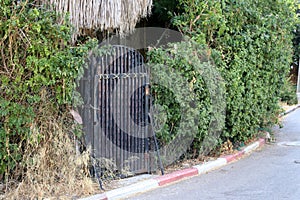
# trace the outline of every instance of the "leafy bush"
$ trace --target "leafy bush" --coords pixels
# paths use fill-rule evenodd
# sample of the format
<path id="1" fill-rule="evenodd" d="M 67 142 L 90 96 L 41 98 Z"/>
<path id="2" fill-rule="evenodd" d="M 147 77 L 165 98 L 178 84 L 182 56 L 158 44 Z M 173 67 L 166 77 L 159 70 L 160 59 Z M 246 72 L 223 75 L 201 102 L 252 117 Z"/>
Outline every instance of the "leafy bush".
<path id="1" fill-rule="evenodd" d="M 282 102 L 286 102 L 289 105 L 297 104 L 298 102 L 297 96 L 296 93 L 296 89 L 294 85 L 293 85 L 289 79 L 288 79 L 284 81 L 284 84 L 281 91 L 280 92 L 280 99 Z"/>
<path id="2" fill-rule="evenodd" d="M 222 75 L 226 82 L 226 100 L 227 104 L 226 115 L 226 125 L 223 133 L 221 137 L 224 140 L 230 139 L 236 141 L 244 141 L 256 135 L 258 129 L 276 123 L 279 110 L 278 102 L 280 99 L 280 92 L 283 88 L 292 62 L 293 48 L 292 40 L 293 38 L 293 32 L 297 19 L 295 11 L 295 0 L 289 0 L 285 1 L 277 0 L 258 0 L 260 1 L 246 0 L 237 1 L 229 0 L 217 0 L 205 1 L 197 0 L 193 1 L 185 0 L 180 0 L 180 6 L 185 10 L 173 18 L 173 22 L 179 29 L 183 33 L 187 35 L 196 42 L 201 45 L 205 44 L 211 49 L 212 55 L 218 69 Z M 209 108 L 209 104 L 204 102 L 202 106 Z M 166 58 L 161 58 L 159 62 L 164 63 Z M 207 116 L 203 116 L 207 121 Z"/>
<path id="3" fill-rule="evenodd" d="M 12 1 L 0 1 L 0 80 L 0 174 L 0 178 L 16 178 L 23 173 L 24 166 L 27 166 L 23 159 L 25 149 L 34 141 L 40 144 L 46 142 L 49 138 L 45 131 L 50 118 L 55 118 L 57 119 L 66 114 L 73 101 L 75 86 L 76 88 L 75 79 L 82 73 L 86 55 L 89 48 L 88 45 L 73 47 L 68 42 L 71 38 L 71 26 L 67 23 L 67 19 L 57 14 L 42 7 L 33 6 L 34 1 L 21 1 L 17 4 Z M 32 137 L 34 129 L 39 133 L 38 141 L 33 140 Z M 31 155 L 35 149 L 30 152 L 27 148 L 27 154 Z M 48 113 L 54 113 L 48 117 Z"/>
<path id="4" fill-rule="evenodd" d="M 219 141 L 218 135 L 224 127 L 224 121 L 225 101 L 224 103 L 225 89 L 224 84 L 220 74 L 216 73 L 214 64 L 211 59 L 210 51 L 205 47 L 199 45 L 193 42 L 180 42 L 182 43 L 169 44 L 169 46 L 164 48 L 152 49 L 148 54 L 150 62 L 148 63 L 151 67 L 152 84 L 151 88 L 154 101 L 153 104 L 155 105 L 159 104 L 162 108 L 161 112 L 157 115 L 159 122 L 166 122 L 162 128 L 156 132 L 162 147 L 166 145 L 178 137 L 181 137 L 175 145 L 177 149 L 185 145 L 190 145 L 193 141 L 193 148 L 198 150 L 197 155 L 212 149 Z M 189 137 L 186 135 L 190 135 L 191 140 L 190 143 L 186 143 Z M 159 118 L 165 116 L 165 120 Z"/>

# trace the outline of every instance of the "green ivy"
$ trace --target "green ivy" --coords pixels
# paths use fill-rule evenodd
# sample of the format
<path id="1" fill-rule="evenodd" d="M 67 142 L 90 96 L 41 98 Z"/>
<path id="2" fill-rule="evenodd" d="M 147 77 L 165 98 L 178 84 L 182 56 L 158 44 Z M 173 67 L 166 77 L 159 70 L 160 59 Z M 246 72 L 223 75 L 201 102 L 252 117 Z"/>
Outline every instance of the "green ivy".
<path id="1" fill-rule="evenodd" d="M 151 78 L 152 85 L 151 87 L 154 105 L 158 104 L 163 108 L 156 116 L 159 122 L 165 122 L 163 127 L 156 132 L 162 147 L 166 145 L 179 136 L 182 140 L 175 146 L 179 149 L 181 145 L 185 145 L 185 135 L 190 135 L 193 148 L 198 150 L 197 155 L 218 144 L 219 140 L 218 134 L 224 127 L 224 120 L 225 101 L 224 103 L 225 91 L 223 81 L 219 74 L 215 72 L 215 67 L 213 62 L 211 62 L 211 52 L 207 48 L 192 42 L 182 42 L 168 45 L 168 47 L 153 49 L 148 54 L 150 62 L 148 63 L 151 68 Z"/>
<path id="2" fill-rule="evenodd" d="M 221 137 L 224 140 L 230 139 L 236 141 L 244 141 L 256 135 L 258 129 L 264 127 L 273 125 L 277 120 L 277 116 L 280 109 L 278 105 L 280 98 L 280 92 L 283 88 L 289 72 L 293 54 L 293 32 L 298 21 L 296 14 L 296 1 L 292 0 L 212 0 L 208 1 L 198 0 L 179 0 L 180 4 L 184 11 L 174 16 L 173 22 L 183 34 L 187 35 L 193 40 L 201 45 L 206 45 L 211 49 L 213 58 L 218 69 L 226 83 L 226 125 Z M 209 108 L 209 105 L 203 101 L 201 107 Z M 209 119 L 210 113 L 201 119 Z M 163 57 L 160 62 L 165 62 Z"/>
<path id="3" fill-rule="evenodd" d="M 82 74 L 88 50 L 94 45 L 94 41 L 84 45 L 79 45 L 73 46 L 70 42 L 72 34 L 72 28 L 65 17 L 39 6 L 33 6 L 34 1 L 22 1 L 18 4 L 14 3 L 16 1 L 0 1 L 0 89 L 0 174 L 8 174 L 16 167 L 17 163 L 22 162 L 22 154 L 24 145 L 30 138 L 32 123 L 39 119 L 43 119 L 43 109 L 56 109 L 62 113 L 71 106 L 74 100 L 76 85 L 76 79 Z"/>

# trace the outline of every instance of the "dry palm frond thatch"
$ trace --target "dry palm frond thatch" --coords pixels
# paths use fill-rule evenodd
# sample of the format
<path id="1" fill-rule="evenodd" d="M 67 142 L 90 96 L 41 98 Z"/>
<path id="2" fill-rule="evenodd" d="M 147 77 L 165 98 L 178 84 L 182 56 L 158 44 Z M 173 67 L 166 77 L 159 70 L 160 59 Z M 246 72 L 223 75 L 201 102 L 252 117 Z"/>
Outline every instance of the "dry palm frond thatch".
<path id="1" fill-rule="evenodd" d="M 121 35 L 125 33 L 131 32 L 140 18 L 145 17 L 151 12 L 152 0 L 42 0 L 43 4 L 49 4 L 53 5 L 55 10 L 59 12 L 65 13 L 69 13 L 71 22 L 76 30 L 76 34 L 84 34 L 86 30 L 102 30 L 117 29 Z"/>

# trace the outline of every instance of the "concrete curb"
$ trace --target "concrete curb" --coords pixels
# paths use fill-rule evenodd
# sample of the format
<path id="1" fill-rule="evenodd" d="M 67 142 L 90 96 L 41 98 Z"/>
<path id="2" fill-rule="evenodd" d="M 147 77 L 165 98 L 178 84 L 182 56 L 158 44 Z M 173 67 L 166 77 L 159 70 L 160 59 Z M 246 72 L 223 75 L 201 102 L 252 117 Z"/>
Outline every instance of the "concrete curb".
<path id="1" fill-rule="evenodd" d="M 284 112 L 279 114 L 279 117 L 282 117 L 294 111 L 299 108 L 300 108 L 300 104 L 299 104 L 294 107 Z"/>
<path id="2" fill-rule="evenodd" d="M 108 200 L 115 199 L 120 199 L 125 198 L 132 195 L 154 189 L 158 187 L 159 187 L 159 182 L 153 179 L 149 179 L 151 180 L 146 180 L 124 187 L 109 191 L 106 194 L 106 196 Z"/>
<path id="3" fill-rule="evenodd" d="M 173 172 L 174 173 L 166 174 L 166 175 L 155 178 L 155 179 L 158 183 L 159 186 L 161 186 L 172 183 L 173 182 L 177 181 L 184 178 L 193 176 L 198 175 L 198 170 L 195 168 L 188 168 L 186 169 L 185 169 Z"/>
<path id="4" fill-rule="evenodd" d="M 162 176 L 143 181 L 134 184 L 109 191 L 105 193 L 95 195 L 85 198 L 79 200 L 115 200 L 129 197 L 139 193 L 145 192 L 165 185 L 170 184 L 185 178 L 196 176 L 207 173 L 213 170 L 218 169 L 234 161 L 239 159 L 246 154 L 248 154 L 253 151 L 257 149 L 265 144 L 265 139 L 260 139 L 250 145 L 249 145 L 239 152 L 234 154 L 221 157 L 213 161 L 210 161 L 200 165 L 193 166 L 193 167 L 181 170 Z"/>
<path id="5" fill-rule="evenodd" d="M 215 169 L 217 169 L 227 164 L 227 162 L 226 158 L 218 158 L 217 160 L 208 162 L 201 165 L 197 165 L 192 168 L 196 168 L 198 171 L 198 175 L 204 174 Z"/>

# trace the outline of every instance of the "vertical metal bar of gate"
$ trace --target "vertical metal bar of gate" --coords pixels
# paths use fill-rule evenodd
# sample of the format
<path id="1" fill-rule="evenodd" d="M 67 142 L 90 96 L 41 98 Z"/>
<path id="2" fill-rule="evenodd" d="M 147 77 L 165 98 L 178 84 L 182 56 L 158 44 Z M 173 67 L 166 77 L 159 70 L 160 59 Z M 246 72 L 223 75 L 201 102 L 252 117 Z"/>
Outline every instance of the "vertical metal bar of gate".
<path id="1" fill-rule="evenodd" d="M 139 103 L 139 95 L 134 95 L 135 101 L 134 103 L 136 110 L 134 113 L 134 121 L 137 125 L 138 124 L 138 120 L 139 106 L 140 106 Z M 134 152 L 138 152 L 139 142 L 138 144 L 138 139 L 137 139 L 139 136 L 139 130 L 138 127 L 135 131 L 136 133 L 134 134 L 138 137 L 135 137 L 135 142 L 134 140 L 135 146 Z M 136 85 L 135 89 L 138 90 L 139 90 L 138 85 L 139 87 L 139 79 L 135 79 L 137 80 L 133 80 L 135 81 Z M 138 168 L 137 163 L 138 162 L 134 162 L 134 167 L 137 168 Z M 137 73 L 137 70 L 135 66 L 133 72 L 133 73 Z M 135 65 L 135 63 L 132 64 Z M 134 62 L 134 59 L 133 60 Z M 138 92 L 139 94 L 139 91 Z"/>
<path id="2" fill-rule="evenodd" d="M 129 108 L 128 110 L 128 114 L 127 114 L 129 121 L 128 119 L 129 128 L 128 132 L 131 134 L 132 133 L 134 129 L 133 119 L 131 113 L 134 108 L 133 106 L 132 108 L 132 101 L 135 100 L 130 98 L 135 98 L 130 95 L 132 94 L 128 94 L 127 96 Z M 131 149 L 135 146 L 133 144 L 134 142 L 132 137 L 128 137 L 129 149 Z M 128 87 L 133 88 L 135 88 L 135 83 L 134 79 L 130 79 L 128 80 L 129 84 Z M 134 58 L 132 52 L 133 51 L 129 51 L 129 59 L 131 65 Z M 128 151 L 128 157 L 130 157 L 130 153 Z"/>
<path id="3" fill-rule="evenodd" d="M 105 91 L 106 93 L 105 87 L 105 83 L 104 81 L 100 81 L 99 82 L 100 78 L 99 74 L 102 74 L 98 65 L 97 67 L 97 73 L 99 80 L 98 78 L 99 86 L 99 94 L 98 98 L 99 102 L 99 109 L 104 113 L 106 112 L 105 107 L 105 105 L 104 98 L 100 98 L 99 96 L 105 96 Z M 105 152 L 107 155 L 107 144 L 100 146 L 100 150 L 101 152 Z M 99 126 L 100 126 L 100 124 L 106 123 L 105 119 L 98 116 L 97 116 L 99 120 Z M 97 63 L 105 63 L 105 57 L 103 56 L 99 58 L 99 62 Z M 101 134 L 101 127 L 97 127 L 95 127 L 99 130 L 100 129 L 99 133 L 97 134 Z M 99 143 L 101 141 L 100 138 L 98 139 Z"/>
<path id="4" fill-rule="evenodd" d="M 110 124 L 112 127 L 108 129 L 108 131 L 112 128 L 113 130 L 111 133 L 115 138 L 116 145 L 119 147 L 120 145 L 120 140 L 118 132 L 116 127 L 118 123 L 118 107 L 117 109 L 118 103 L 118 98 L 116 98 L 117 89 L 118 79 L 115 77 L 114 76 L 112 80 L 111 78 L 111 82 L 113 83 L 110 87 L 110 94 L 112 97 L 112 99 L 110 101 L 110 106 L 111 120 Z M 118 66 L 122 64 L 121 60 L 119 57 L 120 51 L 119 53 L 119 48 L 116 48 L 116 54 L 114 54 L 114 58 L 112 70 L 111 69 L 110 74 L 117 74 L 118 72 Z M 121 167 L 121 165 L 119 157 L 119 149 L 120 148 L 115 148 L 115 154 L 114 156 L 116 165 L 119 171 Z M 115 106 L 114 104 L 115 102 Z"/>

